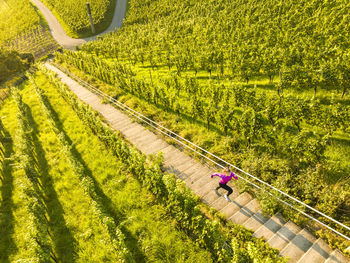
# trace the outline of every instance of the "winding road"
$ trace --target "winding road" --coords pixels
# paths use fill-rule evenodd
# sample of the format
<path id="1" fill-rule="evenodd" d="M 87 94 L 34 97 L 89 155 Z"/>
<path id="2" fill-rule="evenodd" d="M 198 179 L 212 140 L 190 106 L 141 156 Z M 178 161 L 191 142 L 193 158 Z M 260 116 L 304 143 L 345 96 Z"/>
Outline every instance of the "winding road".
<path id="1" fill-rule="evenodd" d="M 41 1 L 37 0 L 30 0 L 39 10 L 42 14 L 46 20 L 48 24 L 50 33 L 57 43 L 63 47 L 63 48 L 70 49 L 74 50 L 76 46 L 79 46 L 89 41 L 96 40 L 97 35 L 91 37 L 78 39 L 72 38 L 68 36 L 62 26 L 53 14 Z M 127 4 L 127 0 L 118 0 L 115 8 L 114 13 L 113 19 L 109 27 L 103 32 L 98 35 L 104 34 L 108 32 L 113 31 L 117 28 L 121 27 L 125 16 Z"/>

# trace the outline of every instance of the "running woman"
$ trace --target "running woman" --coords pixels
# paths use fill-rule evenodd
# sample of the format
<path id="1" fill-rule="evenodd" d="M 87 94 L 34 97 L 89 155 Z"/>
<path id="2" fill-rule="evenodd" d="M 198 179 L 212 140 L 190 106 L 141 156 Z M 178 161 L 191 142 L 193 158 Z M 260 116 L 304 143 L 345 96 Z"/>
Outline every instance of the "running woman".
<path id="1" fill-rule="evenodd" d="M 218 189 L 222 188 L 228 191 L 228 193 L 224 195 L 224 198 L 229 202 L 231 201 L 229 197 L 230 193 L 231 195 L 233 191 L 231 187 L 226 184 L 233 178 L 237 180 L 238 178 L 229 168 L 225 168 L 227 169 L 224 169 L 222 174 L 216 173 L 212 174 L 211 177 L 212 178 L 215 176 L 217 176 L 221 178 L 220 183 L 219 181 L 219 186 L 214 189 L 216 191 L 218 191 Z"/>

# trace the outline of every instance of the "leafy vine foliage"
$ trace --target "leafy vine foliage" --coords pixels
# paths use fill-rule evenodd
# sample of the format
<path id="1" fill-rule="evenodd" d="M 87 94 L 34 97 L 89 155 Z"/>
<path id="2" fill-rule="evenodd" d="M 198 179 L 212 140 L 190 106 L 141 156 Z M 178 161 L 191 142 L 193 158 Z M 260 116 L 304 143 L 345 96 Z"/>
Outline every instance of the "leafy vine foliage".
<path id="1" fill-rule="evenodd" d="M 121 29 L 82 46 L 81 51 L 75 52 L 66 51 L 57 55 L 57 61 L 76 68 L 114 87 L 114 91 L 109 89 L 110 95 L 131 94 L 159 108 L 205 126 L 209 130 L 213 128 L 228 141 L 227 146 L 218 145 L 220 156 L 343 223 L 349 221 L 349 185 L 346 176 L 350 168 L 340 156 L 334 157 L 329 153 L 339 146 L 347 149 L 338 138 L 350 132 L 350 109 L 347 95 L 350 85 L 350 2 L 342 0 L 258 1 L 235 1 L 155 0 L 151 1 L 131 0 L 128 14 Z M 269 89 L 273 87 L 278 92 L 264 91 L 249 86 L 250 80 L 267 78 L 271 81 Z M 280 206 L 262 197 L 264 208 L 271 213 L 277 212 Z M 322 98 L 317 96 L 320 89 L 334 94 Z M 346 248 L 344 241 L 335 239 L 331 243 Z M 302 221 L 299 216 L 289 212 L 289 218 Z M 145 78 L 145 69 L 150 71 L 150 79 Z M 315 96 L 295 96 L 298 92 Z M 342 228 L 323 220 L 342 232 Z M 320 236 L 331 236 L 320 230 Z M 152 78 L 152 73 L 157 76 L 156 82 Z"/>
<path id="2" fill-rule="evenodd" d="M 236 159 L 241 160 L 241 166 L 249 172 L 256 174 L 266 181 L 295 196 L 338 220 L 348 220 L 344 217 L 343 208 L 346 204 L 346 194 L 334 195 L 334 191 L 325 182 L 318 179 L 335 169 L 338 164 L 326 158 L 325 151 L 330 145 L 330 139 L 335 132 L 343 132 L 347 133 L 350 129 L 350 108 L 341 103 L 331 99 L 326 105 L 315 97 L 309 99 L 290 96 L 272 96 L 247 89 L 240 85 L 227 85 L 210 82 L 208 86 L 201 86 L 195 78 L 173 75 L 162 79 L 160 84 L 156 84 L 137 77 L 133 70 L 125 64 L 116 62 L 110 63 L 99 57 L 81 52 L 75 52 L 65 51 L 65 54 L 57 54 L 57 61 L 71 65 L 99 79 L 108 84 L 121 88 L 124 92 L 129 93 L 167 110 L 180 116 L 187 116 L 195 120 L 203 122 L 208 129 L 213 126 L 230 138 L 239 138 L 239 142 L 233 143 L 231 150 L 241 155 Z M 276 212 L 279 207 L 267 201 L 266 209 L 271 213 Z M 321 187 L 317 193 L 309 186 L 310 182 Z M 340 192 L 349 193 L 349 187 L 342 184 Z M 315 132 L 310 126 L 320 128 L 323 132 Z M 329 206 L 329 199 L 333 200 Z"/>
<path id="3" fill-rule="evenodd" d="M 82 33 L 86 32 L 90 30 L 90 24 L 86 6 L 86 1 L 80 0 L 76 1 L 70 0 L 59 1 L 49 0 L 42 0 L 49 8 L 54 10 L 64 22 L 68 27 L 69 30 L 75 33 Z M 91 9 L 94 25 L 98 27 L 106 20 L 107 13 L 111 12 L 113 0 L 93 0 L 88 2 L 91 4 Z"/>
<path id="4" fill-rule="evenodd" d="M 284 262 L 284 258 L 279 258 L 276 251 L 268 247 L 266 243 L 261 240 L 252 237 L 252 233 L 240 226 L 235 226 L 230 232 L 224 232 L 221 228 L 219 222 L 208 219 L 202 212 L 200 206 L 200 202 L 186 186 L 180 180 L 176 180 L 173 175 L 164 175 L 161 169 L 162 157 L 160 156 L 147 157 L 141 154 L 133 147 L 128 146 L 121 137 L 121 136 L 101 121 L 100 116 L 88 106 L 78 101 L 75 96 L 67 87 L 57 80 L 53 73 L 48 71 L 47 69 L 41 68 L 53 84 L 57 87 L 61 94 L 72 107 L 82 120 L 117 157 L 127 164 L 132 174 L 139 179 L 143 186 L 150 191 L 153 195 L 157 197 L 158 202 L 165 205 L 168 212 L 176 221 L 179 227 L 185 231 L 199 246 L 204 248 L 211 252 L 213 260 L 223 262 L 239 262 L 244 258 L 248 262 L 261 262 L 268 259 L 272 262 Z M 232 249 L 226 249 L 225 244 L 234 244 Z M 237 239 L 241 237 L 241 241 Z"/>
<path id="5" fill-rule="evenodd" d="M 148 62 L 155 67 L 162 65 L 176 68 L 179 74 L 187 70 L 215 72 L 220 75 L 229 74 L 247 82 L 254 77 L 263 75 L 273 79 L 280 71 L 282 75 L 282 86 L 290 86 L 306 89 L 313 89 L 319 86 L 343 90 L 343 96 L 350 85 L 350 55 L 349 50 L 350 14 L 350 5 L 348 1 L 339 0 L 325 1 L 312 1 L 302 0 L 297 2 L 290 0 L 277 2 L 272 0 L 256 1 L 251 0 L 247 1 L 197 1 L 193 0 L 181 1 L 158 0 L 154 1 L 132 0 L 130 4 L 130 10 L 121 30 L 106 36 L 99 41 L 84 45 L 83 50 L 118 59 L 128 59 L 131 63 Z"/>

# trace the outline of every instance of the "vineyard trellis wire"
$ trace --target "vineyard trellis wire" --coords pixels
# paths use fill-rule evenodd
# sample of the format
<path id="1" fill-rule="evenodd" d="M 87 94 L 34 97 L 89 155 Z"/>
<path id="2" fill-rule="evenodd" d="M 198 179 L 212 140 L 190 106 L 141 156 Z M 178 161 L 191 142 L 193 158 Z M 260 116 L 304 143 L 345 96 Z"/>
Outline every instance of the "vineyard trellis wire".
<path id="1" fill-rule="evenodd" d="M 286 197 L 311 210 L 319 215 L 324 217 L 336 224 L 350 231 L 350 227 L 349 227 L 316 209 L 308 205 L 294 197 L 284 192 L 273 186 L 228 162 L 186 139 L 182 137 L 131 108 L 108 95 L 76 76 L 64 68 L 51 61 L 50 62 L 52 65 L 68 75 L 76 81 L 100 96 L 109 101 L 116 106 L 131 115 L 155 129 L 161 133 L 199 155 L 215 165 L 222 168 L 228 166 L 232 167 L 256 181 Z M 240 175 L 236 175 L 240 178 L 256 188 L 264 192 L 308 218 L 325 227 L 340 236 L 350 241 L 350 237 L 349 237 L 317 219 L 284 200 L 269 191 L 246 178 Z M 216 161 L 204 154 L 207 154 L 216 159 Z M 346 249 L 349 250 L 350 246 Z"/>

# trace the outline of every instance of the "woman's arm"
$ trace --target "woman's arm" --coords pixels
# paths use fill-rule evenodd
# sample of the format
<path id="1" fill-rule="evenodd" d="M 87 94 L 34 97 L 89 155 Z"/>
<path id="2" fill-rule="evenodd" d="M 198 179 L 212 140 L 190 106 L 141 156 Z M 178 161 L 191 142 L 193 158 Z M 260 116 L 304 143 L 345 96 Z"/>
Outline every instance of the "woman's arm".
<path id="1" fill-rule="evenodd" d="M 223 174 L 215 173 L 211 175 L 211 179 L 212 178 L 215 176 L 219 176 L 217 177 L 223 178 L 224 175 Z"/>

